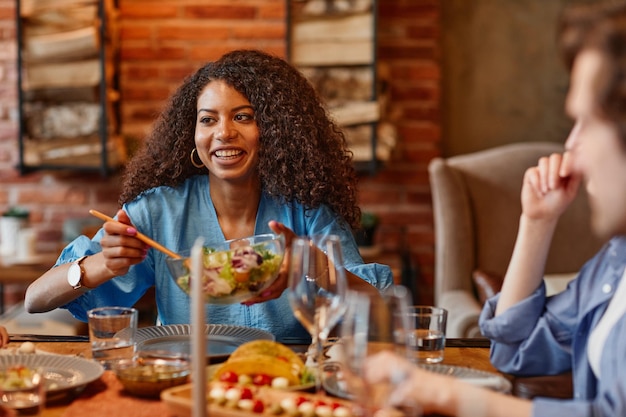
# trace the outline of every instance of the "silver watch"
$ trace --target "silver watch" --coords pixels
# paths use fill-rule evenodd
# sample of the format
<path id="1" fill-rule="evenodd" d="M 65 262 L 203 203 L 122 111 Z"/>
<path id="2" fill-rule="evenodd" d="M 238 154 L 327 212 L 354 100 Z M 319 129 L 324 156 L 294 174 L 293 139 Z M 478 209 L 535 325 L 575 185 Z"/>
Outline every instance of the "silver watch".
<path id="1" fill-rule="evenodd" d="M 71 263 L 67 273 L 67 280 L 70 286 L 75 290 L 79 289 L 79 288 L 83 287 L 83 280 L 85 275 L 85 271 L 81 264 L 87 256 L 84 256 Z"/>

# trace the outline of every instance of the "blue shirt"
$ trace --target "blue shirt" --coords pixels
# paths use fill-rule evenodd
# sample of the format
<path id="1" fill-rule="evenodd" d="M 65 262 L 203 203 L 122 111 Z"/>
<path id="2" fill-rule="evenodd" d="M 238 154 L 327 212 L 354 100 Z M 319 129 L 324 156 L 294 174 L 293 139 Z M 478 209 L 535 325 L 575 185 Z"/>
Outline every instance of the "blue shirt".
<path id="1" fill-rule="evenodd" d="M 218 222 L 216 212 L 210 197 L 208 176 L 194 176 L 176 188 L 162 186 L 148 191 L 123 207 L 138 230 L 177 253 L 190 249 L 199 235 L 204 237 L 206 246 L 226 240 Z M 132 266 L 126 275 L 116 277 L 85 293 L 65 306 L 77 319 L 86 321 L 86 311 L 95 307 L 111 305 L 133 306 L 149 287 L 155 286 L 158 321 L 163 324 L 190 323 L 190 298 L 175 283 L 166 264 L 167 256 L 151 247 L 145 260 L 139 264 Z M 393 283 L 391 268 L 377 264 L 364 264 L 349 227 L 343 222 L 326 206 L 306 211 L 302 205 L 295 203 L 285 204 L 263 193 L 259 205 L 254 234 L 273 233 L 267 224 L 271 220 L 282 222 L 300 236 L 337 234 L 341 237 L 345 268 L 382 291 Z M 207 323 L 237 325 L 259 328 L 269 331 L 279 340 L 309 340 L 309 334 L 294 317 L 285 292 L 277 299 L 248 306 L 239 304 L 221 305 L 206 305 Z M 70 262 L 84 255 L 94 254 L 101 251 L 100 240 L 105 231 L 101 230 L 90 240 L 84 236 L 78 237 L 62 251 L 57 264 Z"/>
<path id="2" fill-rule="evenodd" d="M 533 400 L 533 416 L 626 416 L 626 323 L 626 316 L 621 317 L 610 331 L 603 349 L 600 363 L 602 379 L 598 380 L 590 367 L 587 357 L 587 347 L 589 335 L 604 313 L 622 277 L 626 264 L 626 237 L 614 238 L 597 254 L 583 266 L 577 278 L 570 283 L 565 291 L 551 297 L 546 297 L 543 283 L 531 296 L 508 309 L 497 317 L 493 316 L 500 295 L 495 296 L 485 304 L 479 322 L 483 334 L 492 340 L 491 361 L 501 371 L 520 376 L 557 374 L 571 370 L 573 374 L 574 400 L 562 400 L 539 398 Z"/>

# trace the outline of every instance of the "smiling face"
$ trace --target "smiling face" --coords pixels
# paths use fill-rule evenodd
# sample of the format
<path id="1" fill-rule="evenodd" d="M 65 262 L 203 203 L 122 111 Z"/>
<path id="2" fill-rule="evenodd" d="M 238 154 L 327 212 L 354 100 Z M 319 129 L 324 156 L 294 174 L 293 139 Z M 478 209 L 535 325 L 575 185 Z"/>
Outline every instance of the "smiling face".
<path id="1" fill-rule="evenodd" d="M 222 180 L 237 181 L 253 181 L 256 177 L 256 167 L 258 163 L 259 133 L 254 111 L 250 102 L 236 90 L 223 81 L 217 80 L 208 83 L 198 97 L 195 133 L 195 144 L 200 158 L 209 171 L 211 177 Z"/>
<path id="2" fill-rule="evenodd" d="M 616 123 L 601 114 L 598 104 L 598 91 L 605 87 L 609 69 L 607 58 L 596 50 L 583 50 L 575 59 L 571 77 L 571 84 L 566 103 L 566 111 L 577 123 L 566 143 L 566 147 L 571 153 L 574 173 L 584 176 L 592 212 L 592 227 L 598 235 L 606 238 L 616 235 L 626 233 L 626 151 L 620 139 Z"/>

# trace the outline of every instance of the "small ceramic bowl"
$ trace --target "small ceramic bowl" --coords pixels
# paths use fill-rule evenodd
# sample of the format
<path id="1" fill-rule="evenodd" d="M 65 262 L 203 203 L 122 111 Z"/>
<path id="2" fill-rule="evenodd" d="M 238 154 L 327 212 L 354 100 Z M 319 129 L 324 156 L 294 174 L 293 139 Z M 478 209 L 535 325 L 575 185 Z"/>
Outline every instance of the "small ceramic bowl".
<path id="1" fill-rule="evenodd" d="M 245 301 L 259 294 L 276 280 L 283 258 L 285 250 L 285 240 L 283 235 L 263 234 L 245 238 L 230 240 L 214 245 L 205 246 L 203 256 L 203 272 L 202 276 L 206 302 L 212 304 L 227 304 Z M 189 252 L 181 252 L 183 258 L 179 259 L 167 258 L 167 265 L 178 286 L 189 295 L 191 286 Z"/>
<path id="2" fill-rule="evenodd" d="M 114 368 L 117 377 L 124 387 L 125 391 L 133 395 L 141 397 L 158 398 L 162 390 L 189 382 L 190 372 L 190 365 L 188 357 L 169 355 L 160 356 L 152 354 L 149 356 L 141 356 L 137 358 L 124 360 L 120 361 Z"/>

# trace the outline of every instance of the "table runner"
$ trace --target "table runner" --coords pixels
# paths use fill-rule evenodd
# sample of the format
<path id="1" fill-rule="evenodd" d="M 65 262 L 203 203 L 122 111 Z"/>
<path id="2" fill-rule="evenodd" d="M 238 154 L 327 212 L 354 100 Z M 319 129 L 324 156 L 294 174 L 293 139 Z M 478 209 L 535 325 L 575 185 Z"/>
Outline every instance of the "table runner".
<path id="1" fill-rule="evenodd" d="M 89 384 L 83 393 L 70 404 L 63 414 L 63 417 L 108 417 L 113 416 L 140 417 L 169 416 L 168 409 L 165 403 L 157 399 L 145 399 L 131 396 L 123 391 L 123 386 L 112 371 L 105 371 L 100 379 Z"/>

